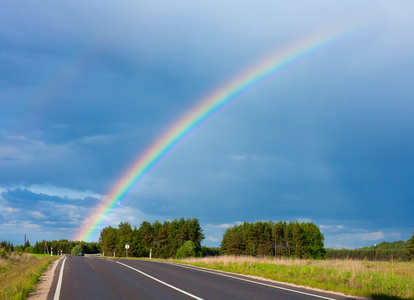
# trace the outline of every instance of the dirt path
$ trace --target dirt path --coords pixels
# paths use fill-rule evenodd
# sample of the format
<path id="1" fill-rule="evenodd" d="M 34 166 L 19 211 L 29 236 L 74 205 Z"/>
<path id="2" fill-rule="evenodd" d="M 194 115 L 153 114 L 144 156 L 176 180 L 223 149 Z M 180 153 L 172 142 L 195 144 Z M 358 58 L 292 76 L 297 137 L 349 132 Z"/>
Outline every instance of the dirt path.
<path id="1" fill-rule="evenodd" d="M 35 300 L 46 300 L 53 281 L 54 273 L 59 261 L 64 257 L 62 255 L 62 257 L 56 260 L 55 260 L 49 264 L 46 270 L 39 279 L 40 281 L 35 290 L 29 294 L 28 298 L 26 299 Z"/>

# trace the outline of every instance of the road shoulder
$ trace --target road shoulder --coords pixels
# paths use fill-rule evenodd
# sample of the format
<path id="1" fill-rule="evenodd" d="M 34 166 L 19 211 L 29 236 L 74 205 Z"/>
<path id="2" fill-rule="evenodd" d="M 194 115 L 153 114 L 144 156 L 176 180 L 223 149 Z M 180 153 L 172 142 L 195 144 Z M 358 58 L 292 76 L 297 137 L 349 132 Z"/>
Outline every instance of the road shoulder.
<path id="1" fill-rule="evenodd" d="M 44 272 L 39 279 L 39 282 L 34 291 L 30 293 L 27 299 L 32 300 L 42 300 L 47 299 L 49 292 L 51 288 L 55 273 L 55 271 L 60 261 L 62 260 L 63 256 L 62 257 L 56 260 L 52 261 Z"/>

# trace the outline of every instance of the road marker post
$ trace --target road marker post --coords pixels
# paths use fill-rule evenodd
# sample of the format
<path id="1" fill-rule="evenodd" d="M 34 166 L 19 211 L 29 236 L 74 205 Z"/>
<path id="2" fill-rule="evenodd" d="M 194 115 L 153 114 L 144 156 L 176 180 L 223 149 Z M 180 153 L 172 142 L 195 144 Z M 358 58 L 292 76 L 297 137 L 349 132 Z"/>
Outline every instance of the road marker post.
<path id="1" fill-rule="evenodd" d="M 128 257 L 128 250 L 130 247 L 130 245 L 128 244 L 125 245 L 126 251 L 126 257 Z"/>

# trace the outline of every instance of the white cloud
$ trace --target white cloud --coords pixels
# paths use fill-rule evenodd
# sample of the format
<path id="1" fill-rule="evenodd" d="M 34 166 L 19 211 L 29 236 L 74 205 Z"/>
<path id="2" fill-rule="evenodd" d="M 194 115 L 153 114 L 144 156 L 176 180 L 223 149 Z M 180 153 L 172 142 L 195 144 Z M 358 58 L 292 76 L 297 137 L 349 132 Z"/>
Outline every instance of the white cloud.
<path id="1" fill-rule="evenodd" d="M 395 236 L 395 234 L 392 235 L 386 234 L 382 231 L 372 231 L 357 229 L 351 230 L 350 232 L 335 234 L 335 229 L 325 236 L 326 240 L 325 247 L 330 248 L 334 248 L 339 249 L 343 248 L 350 249 L 360 248 L 368 246 L 371 246 L 373 242 L 379 243 L 380 242 L 387 241 Z"/>
<path id="2" fill-rule="evenodd" d="M 305 222 L 306 223 L 312 222 L 313 221 L 309 218 L 296 218 L 296 221 L 299 223 Z"/>
<path id="3" fill-rule="evenodd" d="M 204 241 L 213 242 L 220 242 L 221 240 L 220 238 L 211 236 L 206 236 Z"/>
<path id="4" fill-rule="evenodd" d="M 210 230 L 221 230 L 229 228 L 235 225 L 239 225 L 244 223 L 240 221 L 235 221 L 235 222 L 231 224 L 227 223 L 217 224 L 206 224 L 204 227 L 205 229 Z"/>
<path id="5" fill-rule="evenodd" d="M 259 157 L 255 155 L 241 154 L 232 154 L 228 156 L 229 159 L 235 161 L 248 160 L 246 159 L 254 160 L 258 160 L 259 158 Z"/>
<path id="6" fill-rule="evenodd" d="M 391 232 L 393 233 L 387 234 L 387 237 L 394 239 L 401 239 L 402 234 L 399 232 Z"/>
<path id="7" fill-rule="evenodd" d="M 58 223 L 59 222 L 46 221 L 43 223 L 50 225 L 57 225 Z"/>
<path id="8" fill-rule="evenodd" d="M 17 227 L 20 231 L 22 229 L 29 230 L 33 230 L 40 229 L 43 227 L 39 224 L 35 223 L 31 221 L 23 220 L 25 221 L 17 221 L 19 222 L 14 221 L 1 224 L 3 225 L 1 226 L 13 228 Z"/>
<path id="9" fill-rule="evenodd" d="M 0 207 L 0 215 L 3 215 L 3 217 L 10 216 L 10 214 L 18 213 L 20 210 L 21 209 L 10 207 Z"/>
<path id="10" fill-rule="evenodd" d="M 109 144 L 113 142 L 113 140 L 112 136 L 108 135 L 95 135 L 91 136 L 88 136 L 80 139 L 80 142 L 87 144 L 95 144 L 102 145 Z"/>
<path id="11" fill-rule="evenodd" d="M 362 241 L 377 241 L 385 238 L 385 234 L 383 232 L 379 231 L 377 232 L 364 233 L 357 235 Z"/>
<path id="12" fill-rule="evenodd" d="M 336 231 L 344 229 L 344 226 L 342 225 L 319 225 L 319 228 L 323 231 Z"/>
<path id="13" fill-rule="evenodd" d="M 43 220 L 49 218 L 41 212 L 39 211 L 29 211 L 28 214 L 32 217 L 38 220 Z"/>
<path id="14" fill-rule="evenodd" d="M 20 208 L 16 208 L 9 206 L 9 203 L 1 197 L 1 193 L 5 191 L 5 190 L 0 189 L 0 216 L 5 219 L 10 219 L 14 217 L 14 215 L 20 212 Z"/>
<path id="15" fill-rule="evenodd" d="M 244 160 L 246 157 L 246 155 L 231 155 L 228 157 L 232 160 L 237 160 L 235 161 L 240 160 Z"/>

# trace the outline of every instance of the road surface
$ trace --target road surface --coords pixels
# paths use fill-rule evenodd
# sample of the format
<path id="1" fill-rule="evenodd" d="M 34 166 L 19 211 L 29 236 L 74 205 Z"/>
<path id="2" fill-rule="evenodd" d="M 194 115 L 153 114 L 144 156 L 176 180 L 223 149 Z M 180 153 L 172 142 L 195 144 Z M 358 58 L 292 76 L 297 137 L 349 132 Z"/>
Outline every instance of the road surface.
<path id="1" fill-rule="evenodd" d="M 64 300 L 68 299 L 87 300 L 97 299 L 101 300 L 110 299 L 282 299 L 303 300 L 334 299 L 338 300 L 351 299 L 344 296 L 315 291 L 266 281 L 262 281 L 239 275 L 208 270 L 184 265 L 152 261 L 69 256 L 60 260 L 55 272 L 53 283 L 48 295 L 48 300 L 59 299 Z"/>

